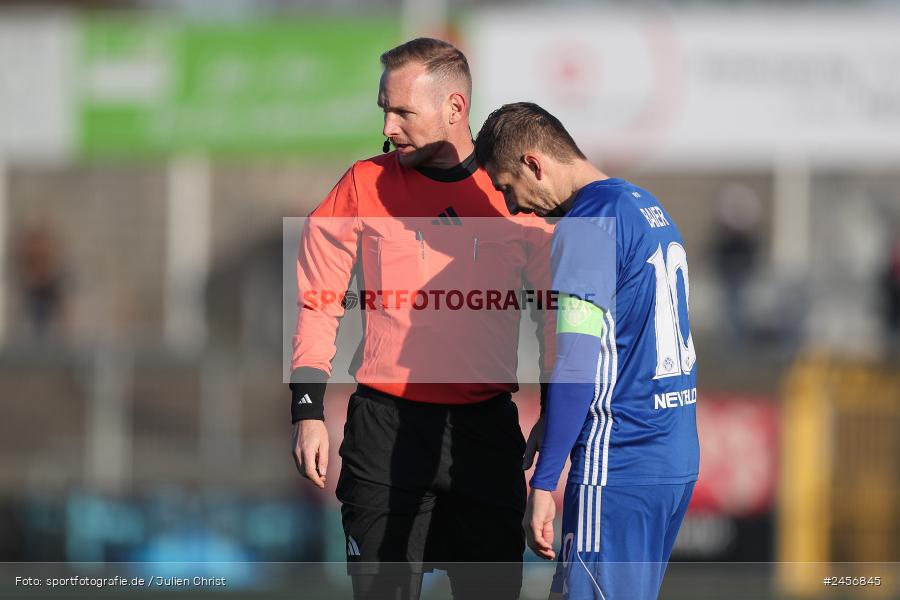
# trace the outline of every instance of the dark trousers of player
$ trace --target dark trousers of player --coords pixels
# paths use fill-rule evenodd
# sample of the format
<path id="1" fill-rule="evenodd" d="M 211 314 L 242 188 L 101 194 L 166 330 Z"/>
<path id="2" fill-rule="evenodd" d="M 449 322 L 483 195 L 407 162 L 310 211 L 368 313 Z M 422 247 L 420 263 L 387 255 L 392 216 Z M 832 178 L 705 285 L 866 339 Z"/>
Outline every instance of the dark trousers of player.
<path id="1" fill-rule="evenodd" d="M 347 545 L 348 572 L 352 577 L 355 600 L 414 600 L 419 597 L 422 573 L 436 568 L 448 571 L 454 600 L 486 598 L 501 600 L 518 598 L 522 581 L 522 558 L 525 546 L 522 524 L 527 493 L 521 465 L 525 444 L 518 421 L 517 409 L 508 393 L 475 405 L 438 405 L 404 400 L 361 386 L 351 397 L 340 453 L 343 463 L 337 488 Z"/>

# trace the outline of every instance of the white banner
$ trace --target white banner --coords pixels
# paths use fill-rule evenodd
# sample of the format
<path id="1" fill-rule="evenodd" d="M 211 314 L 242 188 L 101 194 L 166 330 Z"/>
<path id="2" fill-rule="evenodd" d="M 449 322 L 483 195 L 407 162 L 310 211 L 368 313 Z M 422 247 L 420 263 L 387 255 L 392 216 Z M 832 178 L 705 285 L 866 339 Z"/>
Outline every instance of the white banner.
<path id="1" fill-rule="evenodd" d="M 18 161 L 68 158 L 73 141 L 74 105 L 71 83 L 75 33 L 74 21 L 65 14 L 4 10 L 0 15 L 0 159 Z"/>
<path id="2" fill-rule="evenodd" d="M 507 102 L 533 101 L 555 114 L 592 159 L 624 166 L 766 166 L 783 157 L 798 157 L 821 163 L 897 163 L 900 156 L 900 13 L 866 10 L 843 11 L 752 9 L 627 12 L 580 10 L 483 11 L 472 15 L 467 24 L 468 54 L 474 74 L 474 123 L 480 124 L 489 111 Z"/>

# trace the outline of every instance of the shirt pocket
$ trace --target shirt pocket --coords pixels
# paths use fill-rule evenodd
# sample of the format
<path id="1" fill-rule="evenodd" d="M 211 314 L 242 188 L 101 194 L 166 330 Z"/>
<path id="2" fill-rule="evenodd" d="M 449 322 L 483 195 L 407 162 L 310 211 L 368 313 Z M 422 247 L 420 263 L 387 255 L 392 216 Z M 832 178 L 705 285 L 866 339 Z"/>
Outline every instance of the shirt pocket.
<path id="1" fill-rule="evenodd" d="M 377 291 L 385 308 L 396 308 L 409 305 L 410 300 L 423 285 L 426 274 L 426 256 L 424 240 L 418 239 L 400 239 L 378 238 L 377 247 L 377 266 L 378 282 Z"/>

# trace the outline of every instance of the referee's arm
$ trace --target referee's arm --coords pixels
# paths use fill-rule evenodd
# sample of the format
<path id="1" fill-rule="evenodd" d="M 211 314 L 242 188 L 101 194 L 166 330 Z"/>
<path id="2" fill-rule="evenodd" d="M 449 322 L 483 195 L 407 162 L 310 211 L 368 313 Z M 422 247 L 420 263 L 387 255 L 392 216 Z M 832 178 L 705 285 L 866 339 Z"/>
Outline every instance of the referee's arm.
<path id="1" fill-rule="evenodd" d="M 299 473 L 320 488 L 324 488 L 330 447 L 327 430 L 324 424 L 324 399 L 327 380 L 331 371 L 331 361 L 336 351 L 335 341 L 339 318 L 345 313 L 340 300 L 348 285 L 357 257 L 359 226 L 356 186 L 354 170 L 351 166 L 320 206 L 316 208 L 307 220 L 302 234 L 297 258 L 298 314 L 293 344 L 291 384 L 292 455 Z"/>

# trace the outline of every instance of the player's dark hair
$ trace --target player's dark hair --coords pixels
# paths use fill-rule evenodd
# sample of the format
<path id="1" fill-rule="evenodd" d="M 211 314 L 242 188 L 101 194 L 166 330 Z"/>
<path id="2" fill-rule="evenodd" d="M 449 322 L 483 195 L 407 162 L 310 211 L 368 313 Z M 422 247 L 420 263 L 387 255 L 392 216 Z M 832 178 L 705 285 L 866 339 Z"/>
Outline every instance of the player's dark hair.
<path id="1" fill-rule="evenodd" d="M 484 123 L 477 137 L 475 150 L 478 163 L 485 166 L 490 165 L 501 171 L 511 172 L 515 170 L 523 154 L 531 150 L 539 150 L 548 154 L 555 159 L 568 165 L 577 159 L 585 159 L 585 156 L 559 120 L 543 108 L 533 103 L 520 102 L 504 105 L 490 114 Z"/>
<path id="2" fill-rule="evenodd" d="M 446 79 L 461 78 L 465 83 L 467 100 L 471 100 L 471 76 L 468 62 L 464 54 L 454 46 L 446 41 L 430 38 L 416 38 L 383 53 L 380 58 L 381 64 L 386 71 L 402 67 L 413 62 L 418 62 L 424 64 L 428 73 L 432 74 L 437 79 Z"/>

